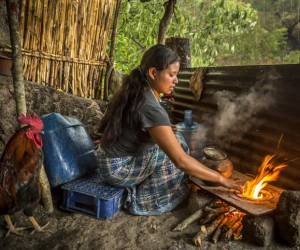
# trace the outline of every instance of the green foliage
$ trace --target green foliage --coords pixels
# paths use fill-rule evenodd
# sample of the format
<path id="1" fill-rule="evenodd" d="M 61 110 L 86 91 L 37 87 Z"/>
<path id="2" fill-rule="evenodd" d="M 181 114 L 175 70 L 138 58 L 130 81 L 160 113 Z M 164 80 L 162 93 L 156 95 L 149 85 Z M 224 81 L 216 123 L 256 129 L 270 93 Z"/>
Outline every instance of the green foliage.
<path id="1" fill-rule="evenodd" d="M 293 64 L 299 64 L 300 62 L 300 50 L 295 50 L 293 51 L 292 51 L 285 56 L 284 59 L 284 63 Z"/>
<path id="2" fill-rule="evenodd" d="M 286 43 L 284 38 L 286 33 L 286 29 L 284 28 L 277 29 L 271 32 L 265 29 L 260 26 L 256 26 L 255 28 L 247 33 L 242 34 L 235 41 L 235 51 L 232 53 L 225 53 L 221 56 L 217 58 L 216 63 L 218 65 L 241 65 L 246 64 L 250 65 L 263 64 L 277 64 L 282 62 L 282 59 L 285 53 Z"/>
<path id="3" fill-rule="evenodd" d="M 257 13 L 248 5 L 235 0 L 229 1 L 220 0 L 202 1 L 190 1 L 194 3 L 186 9 L 185 6 L 185 1 L 179 1 L 179 9 L 183 11 L 177 13 L 181 16 L 173 22 L 169 30 L 169 35 L 181 36 L 190 38 L 192 45 L 192 65 L 199 65 L 206 66 L 215 64 L 218 57 L 222 56 L 222 54 L 234 54 L 236 47 L 236 41 L 240 36 L 253 30 L 257 23 Z"/>
<path id="4" fill-rule="evenodd" d="M 121 10 L 116 43 L 116 68 L 124 72 L 127 72 L 137 66 L 145 49 L 155 44 L 157 39 L 159 22 L 164 12 L 164 8 L 161 0 L 153 0 L 149 2 L 142 3 L 138 0 L 133 0 L 131 1 L 123 1 Z"/>
<path id="5" fill-rule="evenodd" d="M 272 63 L 278 63 L 284 57 L 284 53 L 286 49 L 286 44 L 285 40 L 286 30 L 277 24 L 270 28 L 263 26 L 259 20 L 259 14 L 251 5 L 238 0 L 177 0 L 177 4 L 175 13 L 167 33 L 168 37 L 176 36 L 189 38 L 191 43 L 192 65 L 199 66 L 245 64 Z M 116 48 L 116 69 L 127 72 L 137 66 L 145 49 L 156 43 L 160 19 L 162 18 L 164 9 L 162 0 L 153 0 L 148 2 L 142 3 L 138 0 L 133 0 L 129 1 L 123 1 L 119 23 Z"/>

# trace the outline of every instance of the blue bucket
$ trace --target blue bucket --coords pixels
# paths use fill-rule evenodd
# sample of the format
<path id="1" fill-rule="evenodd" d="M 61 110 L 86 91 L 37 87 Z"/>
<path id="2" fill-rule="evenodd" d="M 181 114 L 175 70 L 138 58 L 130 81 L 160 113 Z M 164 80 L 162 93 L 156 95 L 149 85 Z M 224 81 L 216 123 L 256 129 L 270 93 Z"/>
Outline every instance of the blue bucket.
<path id="1" fill-rule="evenodd" d="M 58 113 L 51 113 L 41 117 L 44 123 L 44 133 L 42 136 L 43 141 L 44 163 L 46 172 L 51 186 L 54 187 L 65 183 L 87 174 L 96 168 L 96 163 L 95 146 L 86 131 L 83 124 L 75 118 L 64 116 Z"/>

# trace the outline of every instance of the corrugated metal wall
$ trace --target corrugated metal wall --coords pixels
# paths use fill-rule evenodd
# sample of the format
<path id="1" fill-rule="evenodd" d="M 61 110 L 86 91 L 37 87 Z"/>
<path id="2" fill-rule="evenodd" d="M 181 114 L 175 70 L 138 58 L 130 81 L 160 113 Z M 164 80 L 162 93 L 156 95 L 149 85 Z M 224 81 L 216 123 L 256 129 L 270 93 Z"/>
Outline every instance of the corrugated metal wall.
<path id="1" fill-rule="evenodd" d="M 243 135 L 242 139 L 225 147 L 225 151 L 227 152 L 234 163 L 237 170 L 246 173 L 256 173 L 257 169 L 265 155 L 274 153 L 281 135 L 283 133 L 283 139 L 280 145 L 280 154 L 285 156 L 286 159 L 291 160 L 300 156 L 300 65 L 269 65 L 265 66 L 246 66 L 212 67 L 206 68 L 206 74 L 204 80 L 204 89 L 200 101 L 196 101 L 189 87 L 189 81 L 194 72 L 200 68 L 183 69 L 179 75 L 179 83 L 176 88 L 174 93 L 175 101 L 173 104 L 173 119 L 177 122 L 183 119 L 183 111 L 186 109 L 193 109 L 194 119 L 200 123 L 205 125 L 208 116 L 212 117 L 218 113 L 218 107 L 215 98 L 213 98 L 214 93 L 221 90 L 226 90 L 239 95 L 248 92 L 252 86 L 259 84 L 262 86 L 271 82 L 275 87 L 274 98 L 275 102 L 266 110 L 260 112 L 255 115 L 257 121 L 254 126 Z M 274 184 L 289 189 L 300 190 L 300 159 L 288 162 L 288 167 L 282 171 L 279 180 Z M 235 126 L 240 126 L 240 124 L 235 124 Z M 228 137 L 233 136 L 228 133 Z"/>

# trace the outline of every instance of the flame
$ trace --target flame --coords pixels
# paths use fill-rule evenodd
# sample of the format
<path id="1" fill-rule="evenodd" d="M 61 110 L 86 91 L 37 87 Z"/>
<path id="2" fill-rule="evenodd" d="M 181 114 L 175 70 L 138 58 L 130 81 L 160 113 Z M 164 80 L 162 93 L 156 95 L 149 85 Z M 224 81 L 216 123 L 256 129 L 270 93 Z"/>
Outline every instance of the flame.
<path id="1" fill-rule="evenodd" d="M 274 160 L 275 155 L 266 155 L 261 165 L 258 170 L 258 175 L 252 180 L 246 182 L 244 187 L 242 196 L 245 197 L 255 199 L 262 199 L 263 197 L 262 193 L 261 192 L 262 189 L 267 186 L 268 182 L 274 181 L 278 179 L 281 170 L 287 166 L 284 162 L 278 165 L 274 165 L 273 158 Z"/>

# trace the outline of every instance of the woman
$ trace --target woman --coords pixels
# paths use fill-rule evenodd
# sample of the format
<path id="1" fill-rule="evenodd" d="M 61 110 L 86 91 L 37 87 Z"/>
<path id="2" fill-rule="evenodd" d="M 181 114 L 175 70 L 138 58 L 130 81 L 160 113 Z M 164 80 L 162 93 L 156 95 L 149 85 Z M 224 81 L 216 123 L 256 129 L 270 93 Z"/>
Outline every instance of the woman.
<path id="1" fill-rule="evenodd" d="M 177 76 L 180 65 L 178 56 L 174 51 L 163 45 L 155 45 L 146 51 L 142 58 L 141 64 L 126 77 L 120 90 L 114 97 L 101 123 L 100 130 L 103 134 L 101 145 L 97 150 L 99 165 L 98 171 L 106 182 L 112 185 L 126 187 L 128 193 L 125 204 L 131 213 L 141 215 L 155 215 L 170 211 L 186 198 L 189 190 L 186 185 L 187 175 L 191 175 L 203 180 L 215 182 L 229 188 L 238 188 L 237 184 L 232 180 L 224 177 L 217 172 L 208 168 L 195 159 L 188 155 L 188 148 L 183 138 L 179 134 L 175 135 L 167 113 L 160 104 L 160 94 L 170 94 L 178 82 Z"/>

